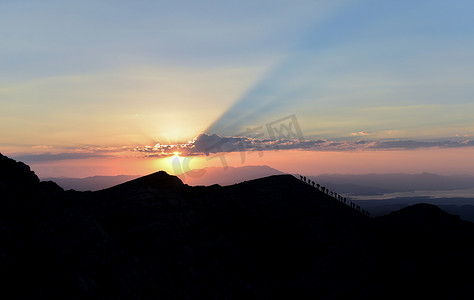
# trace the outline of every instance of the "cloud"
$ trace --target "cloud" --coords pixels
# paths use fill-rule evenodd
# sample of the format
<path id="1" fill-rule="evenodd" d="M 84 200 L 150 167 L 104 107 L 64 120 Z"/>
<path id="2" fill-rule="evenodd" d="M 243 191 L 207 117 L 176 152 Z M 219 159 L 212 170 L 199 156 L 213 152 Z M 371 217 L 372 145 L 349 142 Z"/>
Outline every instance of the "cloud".
<path id="1" fill-rule="evenodd" d="M 394 141 L 378 141 L 369 146 L 368 149 L 374 149 L 403 150 L 407 150 L 423 148 L 431 148 L 435 147 L 442 148 L 451 148 L 470 147 L 474 146 L 474 140 L 463 140 L 455 141 L 457 140 L 435 141 L 414 141 L 410 140 L 406 141 L 400 140 Z"/>
<path id="2" fill-rule="evenodd" d="M 108 156 L 100 153 L 59 153 L 55 154 L 47 153 L 41 154 L 29 154 L 25 155 L 13 156 L 12 158 L 16 160 L 28 163 L 36 163 L 47 162 L 67 160 L 84 159 L 101 157 Z"/>
<path id="3" fill-rule="evenodd" d="M 171 145 L 165 145 L 158 143 L 154 146 L 139 146 L 134 148 L 133 151 L 144 153 L 150 156 L 171 156 L 178 152 L 181 156 L 204 155 L 209 155 L 218 153 L 231 152 L 256 151 L 262 151 L 284 149 L 307 148 L 317 147 L 318 143 L 323 143 L 326 141 L 318 140 L 302 140 L 280 139 L 276 139 L 249 137 L 234 137 L 230 136 L 222 137 L 215 134 L 212 135 L 202 134 L 187 143 Z"/>
<path id="4" fill-rule="evenodd" d="M 49 152 L 45 153 L 12 154 L 10 155 L 13 159 L 27 163 L 38 163 L 58 161 L 69 160 L 77 160 L 95 158 L 101 158 L 125 156 L 130 156 L 129 153 L 134 148 L 126 146 L 116 147 L 92 146 L 85 146 L 87 147 L 69 148 L 62 148 L 64 152 L 54 153 Z M 52 146 L 33 146 L 32 148 L 39 150 L 57 148 Z"/>
<path id="5" fill-rule="evenodd" d="M 352 135 L 355 136 L 364 136 L 371 135 L 372 133 L 364 131 L 361 131 L 357 132 L 353 132 Z"/>
<path id="6" fill-rule="evenodd" d="M 33 149 L 49 149 L 53 148 L 53 146 L 45 145 L 35 145 L 37 146 L 32 146 Z"/>
<path id="7" fill-rule="evenodd" d="M 147 156 L 156 157 L 163 157 L 172 156 L 178 153 L 182 156 L 209 155 L 221 153 L 253 151 L 289 150 L 330 151 L 385 150 L 410 150 L 424 148 L 451 148 L 470 147 L 474 146 L 474 140 L 456 140 L 434 141 L 392 140 L 371 141 L 369 140 L 347 141 L 309 140 L 283 139 L 278 139 L 247 137 L 234 137 L 230 136 L 222 137 L 215 134 L 211 135 L 201 134 L 193 140 L 183 144 L 169 145 L 163 145 L 158 143 L 154 146 L 135 147 L 133 151 L 142 153 Z"/>

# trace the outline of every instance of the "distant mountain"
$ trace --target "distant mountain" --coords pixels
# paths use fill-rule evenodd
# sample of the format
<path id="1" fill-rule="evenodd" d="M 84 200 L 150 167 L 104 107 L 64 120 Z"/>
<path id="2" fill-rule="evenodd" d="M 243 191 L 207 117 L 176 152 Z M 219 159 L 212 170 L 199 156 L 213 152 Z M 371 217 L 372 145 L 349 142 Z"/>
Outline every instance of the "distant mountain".
<path id="1" fill-rule="evenodd" d="M 282 172 L 267 166 L 244 166 L 242 167 L 230 167 L 226 168 L 218 167 L 211 167 L 193 170 L 178 176 L 185 183 L 192 186 L 201 185 L 211 185 L 216 184 L 225 185 L 229 185 L 245 181 L 273 175 L 284 174 Z M 134 179 L 141 176 L 135 175 L 119 175 L 117 176 L 97 176 L 82 178 L 52 177 L 42 178 L 42 180 L 55 182 L 65 190 L 72 189 L 78 191 L 96 191 L 114 186 Z"/>
<path id="2" fill-rule="evenodd" d="M 474 224 L 448 214 L 434 205 L 418 204 L 382 217 L 371 218 L 290 175 L 276 175 L 227 186 L 214 185 L 193 187 L 183 183 L 178 177 L 159 172 L 135 179 L 110 188 L 94 192 L 65 191 L 53 182 L 41 182 L 27 166 L 0 155 L 0 269 L 2 298 L 35 299 L 282 299 L 361 299 L 416 298 L 473 299 L 472 279 L 474 274 Z"/>
<path id="3" fill-rule="evenodd" d="M 78 178 L 58 177 L 56 178 L 52 177 L 46 178 L 42 178 L 42 180 L 55 182 L 64 189 L 67 190 L 71 189 L 79 191 L 95 191 L 111 187 L 134 179 L 140 177 L 137 175 L 120 175 L 116 176 L 97 176 L 82 178 Z"/>
<path id="4" fill-rule="evenodd" d="M 416 174 L 402 174 L 395 173 L 391 174 L 376 174 L 350 175 L 330 175 L 326 174 L 317 176 L 308 176 L 313 180 L 318 183 L 325 185 L 332 189 L 342 193 L 358 195 L 372 195 L 399 192 L 405 192 L 419 190 L 450 190 L 474 188 L 474 176 L 468 175 L 457 175 L 445 176 L 428 173 Z"/>
<path id="5" fill-rule="evenodd" d="M 205 185 L 205 186 L 215 184 L 224 185 L 229 185 L 264 177 L 283 174 L 284 173 L 268 166 L 243 166 L 241 167 L 229 167 L 225 168 L 221 167 L 211 167 L 193 170 L 178 176 L 181 179 L 187 184 L 192 186 Z"/>
<path id="6" fill-rule="evenodd" d="M 458 198 L 454 197 L 446 198 L 418 197 L 397 197 L 395 198 L 372 200 L 352 200 L 369 211 L 374 216 L 382 216 L 409 206 L 421 203 L 426 203 L 438 206 L 446 212 L 460 216 L 463 219 L 474 223 L 474 198 Z"/>

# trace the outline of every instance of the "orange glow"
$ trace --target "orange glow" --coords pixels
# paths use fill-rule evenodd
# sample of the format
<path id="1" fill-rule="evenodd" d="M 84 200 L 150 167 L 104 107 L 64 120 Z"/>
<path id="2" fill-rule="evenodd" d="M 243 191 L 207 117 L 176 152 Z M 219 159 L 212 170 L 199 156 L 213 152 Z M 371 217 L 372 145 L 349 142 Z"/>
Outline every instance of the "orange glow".
<path id="1" fill-rule="evenodd" d="M 210 167 L 218 167 L 231 166 L 236 167 L 250 165 L 267 165 L 284 172 L 314 175 L 326 173 L 353 174 L 376 173 L 414 173 L 429 172 L 441 174 L 474 174 L 474 148 L 461 148 L 439 149 L 432 148 L 406 151 L 370 151 L 348 152 L 322 152 L 293 150 L 265 151 L 262 156 L 255 152 L 237 153 L 227 153 L 223 155 L 182 157 L 177 154 L 164 158 L 112 158 L 108 157 L 57 161 L 30 164 L 31 168 L 41 177 L 55 177 L 59 176 L 74 177 L 82 177 L 98 175 L 143 175 L 163 170 L 171 174 L 179 174 L 186 171 Z"/>

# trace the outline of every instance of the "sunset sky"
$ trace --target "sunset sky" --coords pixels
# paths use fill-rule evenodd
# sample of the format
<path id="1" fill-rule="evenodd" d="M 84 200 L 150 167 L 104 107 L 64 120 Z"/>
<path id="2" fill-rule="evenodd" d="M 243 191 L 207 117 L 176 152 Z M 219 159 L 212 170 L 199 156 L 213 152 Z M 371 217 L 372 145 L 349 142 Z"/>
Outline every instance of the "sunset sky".
<path id="1" fill-rule="evenodd" d="M 163 169 L 171 173 L 179 171 L 173 163 L 179 161 L 183 170 L 211 166 L 267 165 L 286 172 L 311 174 L 332 173 L 433 172 L 443 174 L 474 174 L 474 1 L 401 0 L 347 1 L 111 1 L 105 0 L 57 1 L 7 0 L 0 3 L 0 152 L 29 164 L 40 177 L 55 176 L 83 177 L 95 175 L 144 174 Z"/>

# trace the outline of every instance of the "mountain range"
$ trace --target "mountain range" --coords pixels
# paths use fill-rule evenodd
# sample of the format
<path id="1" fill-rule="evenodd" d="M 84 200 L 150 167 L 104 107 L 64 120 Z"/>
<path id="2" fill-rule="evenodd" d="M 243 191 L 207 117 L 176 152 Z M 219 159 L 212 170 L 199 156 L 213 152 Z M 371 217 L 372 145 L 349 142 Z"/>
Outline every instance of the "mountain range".
<path id="1" fill-rule="evenodd" d="M 181 179 L 161 171 L 95 192 L 65 191 L 52 181 L 40 181 L 27 165 L 0 155 L 0 267 L 2 295 L 22 299 L 262 299 L 288 298 L 335 299 L 364 299 L 433 297 L 455 299 L 472 299 L 474 292 L 471 282 L 474 274 L 474 225 L 429 204 L 417 204 L 380 217 L 369 217 L 289 174 L 268 176 L 231 185 L 191 186 L 183 183 Z"/>
<path id="2" fill-rule="evenodd" d="M 457 175 L 445 176 L 427 173 L 417 174 L 397 174 L 326 174 L 315 176 L 306 176 L 310 179 L 354 201 L 375 216 L 381 216 L 402 208 L 419 203 L 428 203 L 437 205 L 447 212 L 458 215 L 465 220 L 474 222 L 474 177 L 469 175 Z M 272 175 L 279 175 L 284 173 L 268 166 L 245 166 L 241 167 L 212 167 L 194 170 L 177 176 L 185 183 L 192 186 L 217 184 L 225 186 Z M 44 181 L 53 181 L 66 190 L 73 189 L 79 191 L 96 191 L 114 186 L 141 177 L 137 175 L 120 175 L 118 176 L 96 176 L 84 178 L 43 178 Z"/>
<path id="3" fill-rule="evenodd" d="M 474 176 L 468 175 L 441 175 L 428 173 L 414 174 L 394 173 L 390 174 L 326 174 L 314 176 L 307 175 L 308 178 L 342 194 L 353 196 L 378 196 L 392 193 L 421 191 L 448 191 L 468 189 L 474 189 Z M 209 167 L 190 171 L 177 176 L 183 181 L 190 186 L 219 184 L 225 186 L 263 177 L 284 174 L 283 172 L 268 166 L 263 166 L 221 167 Z M 139 177 L 139 175 L 120 175 L 116 176 L 95 176 L 83 178 L 51 177 L 41 178 L 45 181 L 54 181 L 64 189 L 73 189 L 79 191 L 95 191 L 111 187 Z"/>
<path id="4" fill-rule="evenodd" d="M 284 173 L 268 166 L 255 166 L 229 167 L 224 168 L 220 167 L 209 167 L 190 171 L 177 176 L 183 181 L 190 186 L 219 184 L 220 185 L 229 185 L 245 181 L 273 175 L 283 174 Z M 66 190 L 73 189 L 79 191 L 95 191 L 108 188 L 134 179 L 141 176 L 135 175 L 119 175 L 117 176 L 95 176 L 83 178 L 53 177 L 41 178 L 45 181 L 53 181 Z"/>

